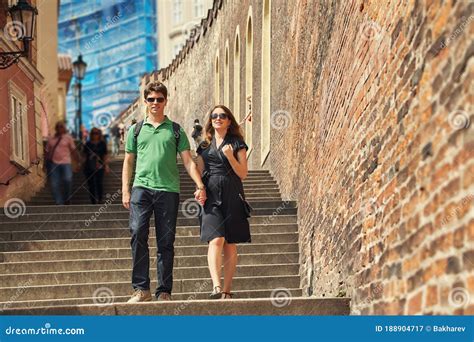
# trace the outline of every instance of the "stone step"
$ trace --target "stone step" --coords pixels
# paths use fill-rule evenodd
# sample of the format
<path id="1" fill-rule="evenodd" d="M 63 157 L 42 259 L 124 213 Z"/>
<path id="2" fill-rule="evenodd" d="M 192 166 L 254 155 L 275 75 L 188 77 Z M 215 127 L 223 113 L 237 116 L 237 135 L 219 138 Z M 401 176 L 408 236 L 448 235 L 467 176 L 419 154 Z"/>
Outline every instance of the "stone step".
<path id="1" fill-rule="evenodd" d="M 118 211 L 129 212 L 120 204 L 93 204 L 77 205 L 71 204 L 73 205 L 56 205 L 34 206 L 25 206 L 24 214 L 32 214 L 36 213 L 40 214 L 55 213 L 66 213 L 70 212 L 77 213 L 82 213 L 87 212 L 92 214 L 96 212 L 100 209 L 103 209 L 100 211 Z M 297 203 L 294 201 L 270 201 L 269 200 L 257 202 L 253 201 L 249 201 L 254 209 L 261 208 L 273 208 L 277 209 L 286 208 L 297 208 Z M 9 218 L 4 213 L 4 208 L 0 215 L 0 218 Z"/>
<path id="2" fill-rule="evenodd" d="M 252 201 L 263 201 L 268 200 L 273 201 L 282 200 L 281 196 L 263 195 L 258 195 L 258 197 L 250 196 L 246 196 L 247 200 Z M 33 199 L 27 202 L 27 205 L 35 206 L 36 205 L 55 205 L 52 199 L 43 198 L 45 199 Z M 81 199 L 75 199 L 73 195 L 71 199 L 72 204 L 78 205 L 83 204 L 90 204 L 90 200 L 85 198 Z M 112 202 L 117 204 L 121 202 L 121 198 L 117 198 Z M 188 198 L 182 198 L 179 203 L 182 203 Z M 190 198 L 192 197 L 187 197 Z"/>
<path id="3" fill-rule="evenodd" d="M 97 211 L 88 213 L 75 212 L 45 213 L 27 213 L 25 210 L 25 214 L 18 217 L 11 218 L 5 215 L 0 215 L 0 223 L 27 222 L 37 222 L 50 220 L 52 217 L 56 220 L 63 220 L 72 221 L 98 219 L 108 220 L 113 219 L 129 219 L 130 212 L 124 208 L 124 210 L 116 211 L 104 211 L 99 207 Z M 296 215 L 297 211 L 296 208 L 255 208 L 252 213 L 253 216 L 268 215 L 276 216 L 277 215 Z M 193 212 L 193 208 L 183 204 L 179 208 L 178 213 L 178 217 L 189 217 Z"/>
<path id="4" fill-rule="evenodd" d="M 0 275 L 0 287 L 16 287 L 27 282 L 30 286 L 66 284 L 108 282 L 123 282 L 130 281 L 132 272 L 131 265 L 124 269 L 104 270 L 89 270 L 58 272 Z M 282 276 L 299 275 L 299 264 L 274 264 L 272 265 L 238 265 L 235 276 L 240 277 Z M 176 281 L 184 279 L 198 279 L 210 277 L 208 266 L 193 267 L 174 267 L 173 272 L 173 276 Z M 151 268 L 149 273 L 151 281 L 156 281 L 157 277 L 156 268 Z"/>
<path id="5" fill-rule="evenodd" d="M 27 251 L 51 251 L 55 250 L 96 249 L 119 248 L 124 248 L 130 245 L 130 238 L 98 238 L 94 239 L 77 239 L 55 240 L 16 241 L 0 242 L 0 252 Z M 295 232 L 291 233 L 274 233 L 252 234 L 252 241 L 255 243 L 296 243 L 298 240 L 298 233 Z M 193 236 L 177 236 L 174 243 L 175 247 L 186 246 L 201 245 L 202 243 L 198 235 Z M 153 247 L 156 246 L 156 239 L 149 239 L 148 244 Z"/>
<path id="6" fill-rule="evenodd" d="M 14 301 L 0 302 L 0 315 L 3 310 L 7 310 L 15 308 L 21 308 L 25 309 L 37 307 L 66 306 L 81 305 L 85 304 L 94 305 L 102 305 L 106 303 L 125 303 L 130 297 L 131 293 L 123 296 L 117 296 L 109 297 L 106 289 L 102 292 L 107 296 L 104 298 L 93 297 L 79 298 L 66 298 L 42 300 Z M 238 299 L 247 298 L 271 298 L 273 290 L 264 289 L 262 290 L 233 291 L 234 298 Z M 187 293 L 172 294 L 173 302 L 180 300 L 182 301 L 186 300 L 188 305 L 197 300 L 209 300 L 209 293 L 203 292 L 189 292 Z M 300 297 L 302 294 L 302 290 L 298 288 L 293 289 L 285 289 L 285 294 L 292 297 Z"/>
<path id="7" fill-rule="evenodd" d="M 6 252 L 0 252 L 0 262 L 10 263 L 11 262 L 44 261 L 75 260 L 113 258 L 127 258 L 131 256 L 131 252 L 130 247 L 126 248 L 87 249 L 45 251 L 28 251 Z M 252 243 L 250 244 L 240 244 L 238 247 L 239 254 L 246 254 L 283 253 L 296 253 L 300 251 L 297 243 Z M 182 256 L 207 256 L 208 245 L 181 246 L 175 249 L 175 257 Z M 156 247 L 150 247 L 150 255 L 156 255 Z"/>
<path id="8" fill-rule="evenodd" d="M 281 192 L 276 188 L 272 188 L 270 189 L 253 189 L 244 191 L 246 198 L 268 196 L 274 196 L 279 197 Z M 78 191 L 72 193 L 72 199 L 85 199 L 89 200 L 90 196 L 88 190 Z M 111 200 L 121 200 L 121 195 L 113 195 L 117 191 L 105 191 L 103 201 L 110 199 Z M 183 200 L 190 198 L 194 198 L 195 189 L 180 192 L 180 199 Z M 37 194 L 34 198 L 35 200 L 46 199 L 53 199 L 52 194 L 48 192 Z"/>
<path id="9" fill-rule="evenodd" d="M 88 270 L 102 270 L 125 269 L 132 264 L 132 257 L 124 258 L 107 258 L 97 259 L 49 261 L 36 261 L 18 262 L 0 263 L 0 274 L 15 274 L 34 273 L 75 271 Z M 299 259 L 299 253 L 265 253 L 243 254 L 239 253 L 239 265 L 254 265 L 271 264 L 298 263 Z M 207 255 L 199 256 L 176 256 L 174 259 L 174 267 L 194 267 L 207 266 Z M 150 266 L 153 270 L 156 266 L 156 257 L 150 256 Z"/>
<path id="10" fill-rule="evenodd" d="M 108 305 L 92 305 L 58 306 L 3 310 L 4 315 L 110 315 L 163 315 L 167 316 L 178 315 L 206 316 L 213 315 L 245 315 L 249 316 L 262 315 L 277 315 L 296 316 L 305 315 L 309 316 L 330 315 L 350 315 L 350 298 L 342 298 L 290 297 L 287 299 L 281 300 L 269 298 L 257 298 L 222 300 L 175 300 L 168 302 L 150 302 L 134 304 L 122 303 L 116 303 Z"/>
<path id="11" fill-rule="evenodd" d="M 77 283 L 73 284 L 47 285 L 30 286 L 29 283 L 19 283 L 13 287 L 0 287 L 0 301 L 6 302 L 14 298 L 17 300 L 35 300 L 39 298 L 45 299 L 64 298 L 74 298 L 91 297 L 98 288 L 107 287 L 113 294 L 122 296 L 130 294 L 132 287 L 129 279 L 128 281 L 118 282 Z M 298 288 L 300 285 L 300 279 L 298 275 L 278 275 L 280 276 L 240 277 L 236 276 L 233 280 L 233 288 L 237 291 L 263 289 L 272 289 L 281 287 L 288 288 Z M 199 279 L 182 279 L 173 281 L 173 293 L 194 292 L 210 292 L 212 289 L 212 283 L 209 277 Z M 156 288 L 156 282 L 152 281 L 151 286 L 152 289 Z M 23 288 L 23 292 L 18 290 Z"/>
<path id="12" fill-rule="evenodd" d="M 52 220 L 55 218 L 53 217 L 48 221 L 14 222 L 0 222 L 0 231 L 32 231 L 44 229 L 44 230 L 61 229 L 73 229 L 102 228 L 121 228 L 128 229 L 129 223 L 129 219 L 103 220 L 100 219 L 88 221 L 83 220 L 79 221 Z M 279 215 L 275 216 L 267 215 L 263 215 L 259 216 L 253 216 L 249 218 L 250 225 L 257 224 L 284 223 L 297 223 L 297 219 L 296 215 Z M 199 221 L 197 217 L 189 218 L 182 217 L 177 219 L 177 226 L 199 226 Z M 149 224 L 154 227 L 154 218 L 153 214 Z"/>
<path id="13" fill-rule="evenodd" d="M 37 231 L 18 231 L 0 232 L 0 241 L 16 241 L 39 240 L 83 239 L 108 238 L 130 237 L 130 233 L 129 230 L 120 228 L 99 228 L 97 229 L 81 229 L 83 230 L 69 229 L 43 230 Z M 297 224 L 282 224 L 274 223 L 270 224 L 252 225 L 251 230 L 252 234 L 269 233 L 288 233 L 297 232 L 298 228 Z M 193 226 L 182 226 L 177 227 L 176 236 L 192 236 L 199 233 L 199 227 Z M 152 226 L 150 230 L 150 237 L 155 237 L 155 230 Z"/>

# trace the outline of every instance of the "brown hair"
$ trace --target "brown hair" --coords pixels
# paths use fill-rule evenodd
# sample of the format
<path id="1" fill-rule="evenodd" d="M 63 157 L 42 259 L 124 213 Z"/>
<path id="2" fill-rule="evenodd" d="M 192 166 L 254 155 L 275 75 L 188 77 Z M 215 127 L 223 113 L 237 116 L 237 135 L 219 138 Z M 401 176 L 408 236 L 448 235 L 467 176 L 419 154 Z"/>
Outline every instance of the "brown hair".
<path id="1" fill-rule="evenodd" d="M 102 140 L 102 133 L 101 129 L 97 128 L 98 127 L 94 127 L 90 130 L 89 137 L 90 141 L 92 139 L 92 135 L 96 132 L 98 133 L 99 139 L 100 140 Z"/>
<path id="2" fill-rule="evenodd" d="M 144 93 L 144 98 L 146 99 L 151 92 L 157 92 L 163 94 L 166 100 L 167 98 L 168 92 L 166 87 L 163 83 L 159 82 L 154 82 L 152 83 L 151 83 L 145 88 Z"/>
<path id="3" fill-rule="evenodd" d="M 204 146 L 207 147 L 210 143 L 215 134 L 215 131 L 212 125 L 211 115 L 216 108 L 222 108 L 227 115 L 228 119 L 232 122 L 228 128 L 228 134 L 229 134 L 239 139 L 244 140 L 243 135 L 241 129 L 234 116 L 230 109 L 223 105 L 215 105 L 211 110 L 208 115 L 207 120 L 205 126 L 205 135 L 204 133 L 205 141 Z"/>

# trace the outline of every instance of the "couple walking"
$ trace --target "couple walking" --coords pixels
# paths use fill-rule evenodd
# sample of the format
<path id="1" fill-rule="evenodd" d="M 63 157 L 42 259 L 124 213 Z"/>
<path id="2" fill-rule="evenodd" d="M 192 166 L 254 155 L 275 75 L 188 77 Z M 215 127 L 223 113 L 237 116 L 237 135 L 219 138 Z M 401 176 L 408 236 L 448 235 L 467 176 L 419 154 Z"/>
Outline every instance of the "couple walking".
<path id="1" fill-rule="evenodd" d="M 209 243 L 208 263 L 213 286 L 210 299 L 232 298 L 231 288 L 237 264 L 237 252 L 236 243 L 251 242 L 247 211 L 244 205 L 242 181 L 247 175 L 246 145 L 234 116 L 226 106 L 218 105 L 211 111 L 205 126 L 205 139 L 198 148 L 197 164 L 192 160 L 189 141 L 183 129 L 163 114 L 167 103 L 167 88 L 161 83 L 151 83 L 144 92 L 147 115 L 145 119 L 130 127 L 126 141 L 122 180 L 122 199 L 124 207 L 130 210 L 130 219 L 131 245 L 133 262 L 132 279 L 133 294 L 129 301 L 131 303 L 151 300 L 149 269 L 149 255 L 148 238 L 151 214 L 155 217 L 157 252 L 157 275 L 158 285 L 155 295 L 158 300 L 171 300 L 173 277 L 174 245 L 179 204 L 179 174 L 176 155 L 179 153 L 187 172 L 196 184 L 195 198 L 203 207 L 200 216 L 200 229 L 201 241 Z M 225 276 L 224 284 L 221 284 L 222 261 L 224 261 Z M 132 185 L 131 180 L 135 162 L 135 177 Z"/>

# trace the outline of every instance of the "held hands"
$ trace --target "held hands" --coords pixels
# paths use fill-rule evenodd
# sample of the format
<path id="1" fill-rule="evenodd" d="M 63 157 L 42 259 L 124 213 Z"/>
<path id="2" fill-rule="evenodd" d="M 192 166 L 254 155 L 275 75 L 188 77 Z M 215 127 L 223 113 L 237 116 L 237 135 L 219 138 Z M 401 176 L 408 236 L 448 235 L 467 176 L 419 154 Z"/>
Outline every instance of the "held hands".
<path id="1" fill-rule="evenodd" d="M 194 193 L 196 201 L 202 206 L 205 202 L 207 198 L 206 191 L 205 189 L 199 190 L 201 189 L 197 189 Z"/>
<path id="2" fill-rule="evenodd" d="M 234 151 L 232 145 L 228 144 L 222 148 L 222 151 L 228 160 L 229 159 L 233 156 Z"/>

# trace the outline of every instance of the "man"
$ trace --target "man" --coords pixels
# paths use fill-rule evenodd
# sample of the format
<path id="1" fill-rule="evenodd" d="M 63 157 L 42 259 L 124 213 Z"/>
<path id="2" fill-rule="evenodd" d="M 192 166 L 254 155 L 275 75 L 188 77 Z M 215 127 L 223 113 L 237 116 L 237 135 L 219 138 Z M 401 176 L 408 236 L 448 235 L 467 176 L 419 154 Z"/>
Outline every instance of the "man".
<path id="1" fill-rule="evenodd" d="M 199 120 L 200 119 L 195 119 L 194 122 L 193 131 L 191 135 L 195 142 L 196 150 L 198 146 L 199 146 L 203 139 L 202 138 L 202 133 L 203 127 L 200 125 Z"/>
<path id="2" fill-rule="evenodd" d="M 80 159 L 74 140 L 71 135 L 67 133 L 65 122 L 60 121 L 55 124 L 55 135 L 49 138 L 46 148 L 46 153 L 45 157 L 47 166 L 47 174 L 50 180 L 54 200 L 57 205 L 70 205 L 73 173 L 72 164 L 72 158 L 78 165 Z M 61 187 L 64 187 L 64 191 L 61 191 Z"/>
<path id="3" fill-rule="evenodd" d="M 116 125 L 111 128 L 112 144 L 112 155 L 115 156 L 119 155 L 120 143 L 120 130 L 118 126 Z"/>
<path id="4" fill-rule="evenodd" d="M 131 245 L 133 262 L 132 281 L 134 292 L 128 303 L 142 302 L 151 300 L 149 272 L 149 257 L 148 238 L 150 216 L 154 213 L 156 230 L 157 250 L 157 273 L 158 285 L 155 295 L 158 300 L 171 300 L 173 277 L 174 246 L 179 200 L 179 174 L 176 155 L 178 151 L 188 173 L 197 185 L 195 196 L 202 204 L 206 197 L 206 193 L 198 169 L 191 156 L 189 141 L 183 129 L 179 128 L 179 136 L 175 135 L 175 124 L 163 114 L 167 103 L 167 88 L 161 83 L 152 83 L 143 91 L 148 114 L 137 137 L 135 128 L 140 122 L 130 127 L 127 137 L 122 179 L 123 183 L 122 188 L 123 194 L 122 199 L 124 207 L 130 210 L 130 217 Z M 130 194 L 130 180 L 132 175 L 135 158 L 136 162 L 135 180 Z"/>

